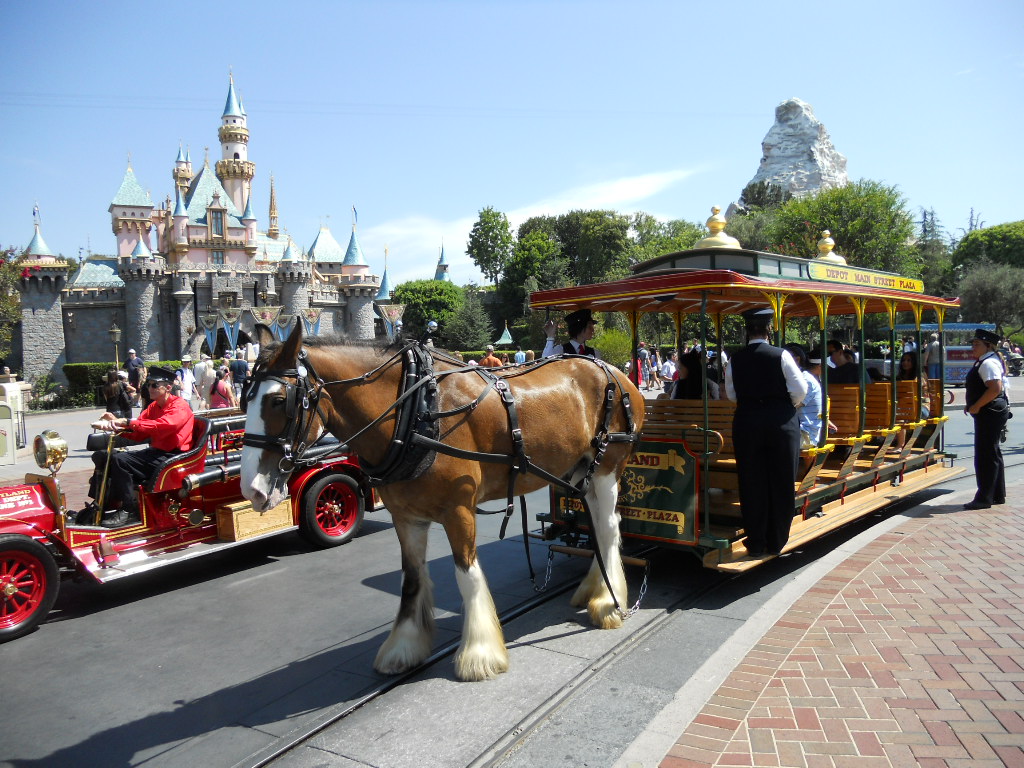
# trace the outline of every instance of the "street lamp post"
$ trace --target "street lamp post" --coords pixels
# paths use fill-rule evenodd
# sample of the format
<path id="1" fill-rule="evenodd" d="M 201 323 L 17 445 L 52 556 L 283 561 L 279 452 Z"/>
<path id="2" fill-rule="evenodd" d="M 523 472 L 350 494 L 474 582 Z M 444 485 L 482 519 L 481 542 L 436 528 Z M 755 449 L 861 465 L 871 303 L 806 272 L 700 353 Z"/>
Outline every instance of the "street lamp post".
<path id="1" fill-rule="evenodd" d="M 117 326 L 116 321 L 114 321 L 108 332 L 111 340 L 114 346 L 115 358 L 115 370 L 119 370 L 119 345 L 121 337 L 121 329 Z"/>

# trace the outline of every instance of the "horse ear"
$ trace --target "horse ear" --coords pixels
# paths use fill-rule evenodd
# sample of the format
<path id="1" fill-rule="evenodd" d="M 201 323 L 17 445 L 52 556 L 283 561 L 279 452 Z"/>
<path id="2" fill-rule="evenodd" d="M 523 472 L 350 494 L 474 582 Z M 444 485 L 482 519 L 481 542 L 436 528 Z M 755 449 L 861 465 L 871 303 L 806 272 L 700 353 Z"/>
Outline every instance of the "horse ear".
<path id="1" fill-rule="evenodd" d="M 297 319 L 293 329 L 277 357 L 278 360 L 286 360 L 290 363 L 297 361 L 302 342 L 302 323 Z"/>
<path id="2" fill-rule="evenodd" d="M 260 346 L 262 348 L 270 344 L 275 341 L 273 334 L 269 327 L 263 324 L 257 323 L 255 329 L 257 342 Z"/>

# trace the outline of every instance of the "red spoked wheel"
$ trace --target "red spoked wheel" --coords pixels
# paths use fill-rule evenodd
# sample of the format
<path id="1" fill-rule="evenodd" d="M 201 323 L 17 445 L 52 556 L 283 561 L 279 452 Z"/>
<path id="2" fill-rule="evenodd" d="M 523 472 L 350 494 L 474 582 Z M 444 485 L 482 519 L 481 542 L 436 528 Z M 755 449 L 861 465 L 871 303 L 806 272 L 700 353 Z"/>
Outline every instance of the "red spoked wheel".
<path id="1" fill-rule="evenodd" d="M 300 532 L 307 541 L 318 547 L 334 547 L 348 542 L 357 534 L 364 515 L 364 501 L 356 481 L 348 475 L 338 473 L 325 476 L 312 485 L 304 494 L 302 511 L 300 519 Z"/>
<path id="2" fill-rule="evenodd" d="M 59 576 L 57 566 L 49 552 L 38 542 L 25 535 L 0 535 L 0 642 L 9 641 L 28 633 L 44 620 L 55 602 L 59 588 Z"/>

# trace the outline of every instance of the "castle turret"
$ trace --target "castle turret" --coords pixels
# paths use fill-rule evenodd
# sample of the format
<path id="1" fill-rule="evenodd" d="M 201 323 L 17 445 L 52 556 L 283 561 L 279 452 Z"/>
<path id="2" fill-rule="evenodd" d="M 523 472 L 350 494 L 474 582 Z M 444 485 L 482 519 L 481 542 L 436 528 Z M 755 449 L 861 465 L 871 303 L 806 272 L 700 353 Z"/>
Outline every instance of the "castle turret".
<path id="1" fill-rule="evenodd" d="M 193 176 L 190 158 L 183 150 L 181 144 L 179 144 L 179 150 L 172 173 L 176 189 L 180 194 L 183 199 L 186 195 L 189 184 Z"/>
<path id="2" fill-rule="evenodd" d="M 118 261 L 118 274 L 125 284 L 124 291 L 126 319 L 124 339 L 127 348 L 134 348 L 143 360 L 150 362 L 164 358 L 161 342 L 160 324 L 161 306 L 159 286 L 163 283 L 166 273 L 166 264 L 164 258 L 151 252 L 144 240 L 139 239 L 129 257 Z"/>
<path id="3" fill-rule="evenodd" d="M 51 376 L 54 380 L 67 384 L 62 365 L 66 362 L 65 339 L 61 301 L 61 293 L 67 283 L 67 278 L 72 266 L 68 261 L 53 254 L 42 237 L 39 221 L 35 220 L 35 234 L 17 264 L 23 269 L 18 286 L 21 295 L 22 315 L 22 338 L 33 342 L 31 353 L 24 355 L 23 365 L 24 379 L 33 381 L 42 376 Z"/>
<path id="4" fill-rule="evenodd" d="M 310 307 L 309 289 L 313 276 L 312 264 L 302 253 L 295 248 L 290 238 L 278 266 L 277 276 L 280 287 L 280 300 L 287 313 L 298 314 Z"/>
<path id="5" fill-rule="evenodd" d="M 249 137 L 246 114 L 235 92 L 233 77 L 229 77 L 229 89 L 218 137 L 221 143 L 222 157 L 216 164 L 216 174 L 238 210 L 242 210 L 251 191 L 251 184 L 255 171 L 255 165 L 248 160 L 247 151 Z"/>
<path id="6" fill-rule="evenodd" d="M 107 211 L 111 214 L 112 230 L 117 238 L 117 256 L 126 257 L 130 255 L 140 240 L 146 240 L 147 248 L 151 247 L 148 241 L 151 223 L 151 218 L 154 208 L 149 195 L 138 182 L 129 163 L 120 187 Z"/>

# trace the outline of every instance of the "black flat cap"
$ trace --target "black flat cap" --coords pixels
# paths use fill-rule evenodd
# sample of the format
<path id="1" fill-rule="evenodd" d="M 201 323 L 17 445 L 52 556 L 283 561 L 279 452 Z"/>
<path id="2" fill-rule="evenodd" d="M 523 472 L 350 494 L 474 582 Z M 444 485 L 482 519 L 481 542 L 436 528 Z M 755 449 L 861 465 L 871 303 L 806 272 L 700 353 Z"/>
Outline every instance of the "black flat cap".
<path id="1" fill-rule="evenodd" d="M 770 308 L 753 308 L 743 311 L 741 314 L 746 321 L 755 321 L 760 320 L 762 321 L 774 319 L 774 310 Z"/>
<path id="2" fill-rule="evenodd" d="M 158 381 L 173 382 L 175 378 L 175 373 L 165 368 L 157 367 L 148 367 L 147 381 Z"/>
<path id="3" fill-rule="evenodd" d="M 990 331 L 978 327 L 975 332 L 974 338 L 990 344 L 998 344 L 1000 341 L 1000 337 L 996 334 Z"/>

